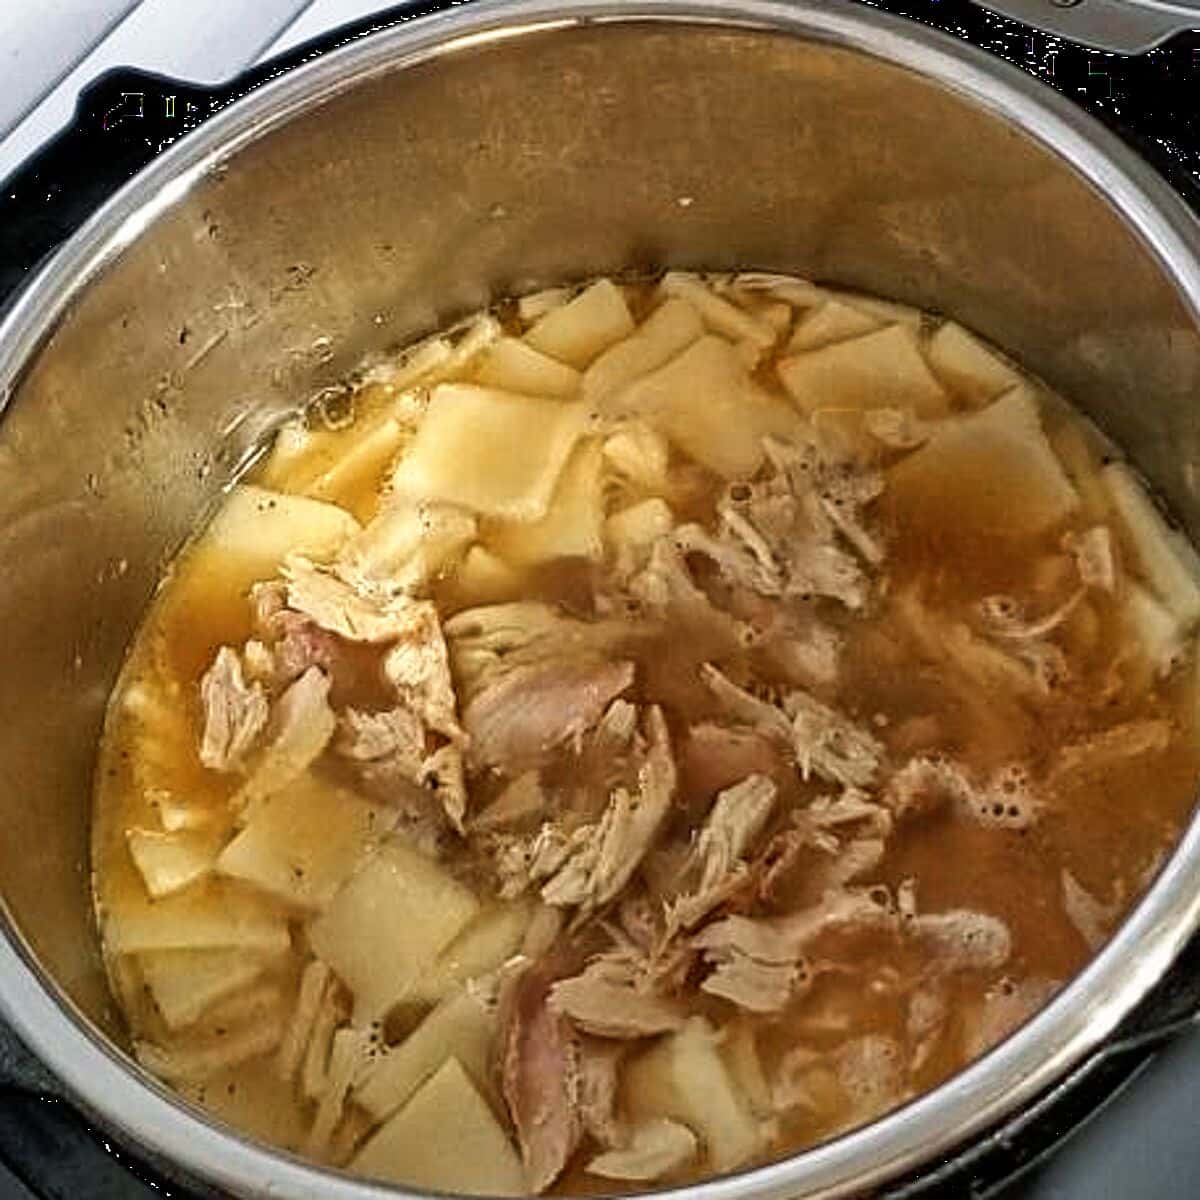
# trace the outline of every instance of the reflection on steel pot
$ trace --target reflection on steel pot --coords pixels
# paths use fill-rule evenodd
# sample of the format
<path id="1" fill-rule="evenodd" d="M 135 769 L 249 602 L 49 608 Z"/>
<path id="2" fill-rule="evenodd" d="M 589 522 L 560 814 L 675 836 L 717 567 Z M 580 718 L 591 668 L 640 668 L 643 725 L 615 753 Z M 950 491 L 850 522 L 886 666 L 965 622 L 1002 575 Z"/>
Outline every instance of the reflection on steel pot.
<path id="1" fill-rule="evenodd" d="M 391 1194 L 249 1143 L 173 1099 L 128 1059 L 104 989 L 90 917 L 87 853 L 91 773 L 104 701 L 162 566 L 265 431 L 380 345 L 396 344 L 505 293 L 631 265 L 765 268 L 797 273 L 951 312 L 986 334 L 1083 407 L 1134 459 L 1196 535 L 1200 530 L 1197 484 L 1200 266 L 1194 222 L 1169 188 L 1097 126 L 1022 74 L 939 35 L 865 8 L 810 3 L 498 0 L 370 36 L 258 88 L 160 158 L 91 219 L 23 292 L 0 327 L 0 535 L 7 567 L 0 589 L 5 671 L 0 688 L 0 875 L 7 937 L 0 941 L 0 1008 L 85 1107 L 122 1138 L 235 1195 L 344 1198 Z M 1200 829 L 1193 828 L 1120 934 L 1046 1012 L 978 1064 L 896 1114 L 808 1153 L 705 1186 L 706 1194 L 739 1197 L 847 1196 L 924 1167 L 1044 1092 L 1087 1059 L 1175 960 L 1200 918 L 1194 884 Z"/>

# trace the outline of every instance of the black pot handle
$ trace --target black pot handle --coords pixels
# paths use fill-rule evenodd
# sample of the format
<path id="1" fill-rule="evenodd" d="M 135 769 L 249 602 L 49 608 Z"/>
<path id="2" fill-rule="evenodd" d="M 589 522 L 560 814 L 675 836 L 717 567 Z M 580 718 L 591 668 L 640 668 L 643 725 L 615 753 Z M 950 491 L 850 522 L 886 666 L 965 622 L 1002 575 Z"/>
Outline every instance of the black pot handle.
<path id="1" fill-rule="evenodd" d="M 36 267 L 67 239 L 98 207 L 161 152 L 231 102 L 291 68 L 374 31 L 452 6 L 458 0 L 420 0 L 392 7 L 332 31 L 244 72 L 231 82 L 213 88 L 147 72 L 119 67 L 102 75 L 81 92 L 71 124 L 0 183 L 0 310 Z"/>

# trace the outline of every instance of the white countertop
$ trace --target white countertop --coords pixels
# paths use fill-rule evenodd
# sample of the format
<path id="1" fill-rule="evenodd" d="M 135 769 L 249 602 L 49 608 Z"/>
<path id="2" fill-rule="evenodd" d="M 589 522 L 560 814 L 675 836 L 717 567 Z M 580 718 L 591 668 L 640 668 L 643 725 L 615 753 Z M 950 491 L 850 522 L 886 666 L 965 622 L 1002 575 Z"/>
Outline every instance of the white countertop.
<path id="1" fill-rule="evenodd" d="M 0 179 L 6 176 L 29 154 L 69 123 L 80 90 L 104 71 L 119 66 L 137 67 L 208 85 L 230 79 L 249 66 L 333 28 L 391 6 L 378 0 L 139 0 L 0 0 L 0 66 L 5 82 L 0 89 Z"/>

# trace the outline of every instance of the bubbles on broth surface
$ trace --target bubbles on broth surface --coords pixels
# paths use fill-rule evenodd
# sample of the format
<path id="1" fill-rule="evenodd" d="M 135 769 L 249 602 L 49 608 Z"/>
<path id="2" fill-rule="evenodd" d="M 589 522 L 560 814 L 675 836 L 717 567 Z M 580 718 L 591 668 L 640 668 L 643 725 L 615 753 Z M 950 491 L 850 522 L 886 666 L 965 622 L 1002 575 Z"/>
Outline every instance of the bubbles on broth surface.
<path id="1" fill-rule="evenodd" d="M 945 1078 L 1024 1022 L 1104 943 L 1171 847 L 1188 813 L 1197 776 L 1195 624 L 1200 617 L 1197 559 L 1110 445 L 1068 405 L 964 328 L 897 305 L 778 275 L 669 275 L 649 283 L 594 282 L 511 300 L 371 366 L 279 431 L 259 464 L 173 565 L 142 626 L 110 704 L 95 792 L 94 892 L 110 980 L 142 1063 L 200 1104 L 260 1139 L 369 1176 L 452 1192 L 612 1192 L 704 1178 L 802 1149 L 880 1115 Z"/>

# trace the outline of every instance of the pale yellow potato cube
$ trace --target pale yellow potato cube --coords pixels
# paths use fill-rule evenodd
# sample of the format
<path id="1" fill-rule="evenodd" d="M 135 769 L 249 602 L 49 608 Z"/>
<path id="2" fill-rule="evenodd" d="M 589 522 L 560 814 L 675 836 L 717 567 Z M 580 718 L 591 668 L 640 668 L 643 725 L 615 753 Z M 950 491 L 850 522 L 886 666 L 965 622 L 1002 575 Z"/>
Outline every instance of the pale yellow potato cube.
<path id="1" fill-rule="evenodd" d="M 834 343 L 861 336 L 879 329 L 882 325 L 876 318 L 832 298 L 806 314 L 797 324 L 787 346 L 788 353 L 815 350 Z"/>
<path id="2" fill-rule="evenodd" d="M 923 313 L 918 308 L 895 301 L 851 291 L 833 289 L 829 292 L 831 298 L 856 309 L 864 314 L 873 318 L 880 324 L 901 324 L 915 331 L 919 329 L 924 319 Z"/>
<path id="3" fill-rule="evenodd" d="M 709 1168 L 718 1172 L 730 1171 L 750 1160 L 765 1148 L 765 1128 L 753 1115 L 748 1098 L 738 1089 L 721 1055 L 717 1035 L 703 1018 L 693 1018 L 679 1031 L 661 1039 L 652 1048 L 627 1064 L 621 1090 L 629 1112 L 636 1119 L 666 1117 L 678 1120 L 698 1132 L 704 1140 Z"/>
<path id="4" fill-rule="evenodd" d="M 607 279 L 600 279 L 570 301 L 545 313 L 525 335 L 525 341 L 535 349 L 581 370 L 606 349 L 632 332 L 634 323 L 621 289 Z"/>
<path id="5" fill-rule="evenodd" d="M 108 952 L 114 954 L 141 954 L 161 950 L 235 948 L 273 953 L 284 953 L 291 945 L 286 919 L 274 906 L 234 888 L 215 878 L 196 888 L 158 900 L 131 894 L 105 913 L 101 925 Z"/>
<path id="6" fill-rule="evenodd" d="M 651 493 L 661 493 L 669 490 L 670 449 L 668 443 L 661 433 L 640 422 L 625 422 L 605 439 L 603 449 L 606 464 L 611 470 L 638 489 Z"/>
<path id="7" fill-rule="evenodd" d="M 429 859 L 398 840 L 383 845 L 341 889 L 325 912 L 309 924 L 309 941 L 318 957 L 326 961 L 354 996 L 354 1021 L 359 1027 L 385 1016 L 398 1001 L 409 995 L 440 953 L 474 916 L 480 906 L 472 893 Z"/>
<path id="8" fill-rule="evenodd" d="M 589 406 L 602 405 L 607 398 L 614 396 L 635 380 L 662 366 L 703 334 L 704 326 L 694 307 L 682 299 L 667 299 L 628 337 L 609 348 L 592 363 L 582 377 L 582 397 Z"/>
<path id="9" fill-rule="evenodd" d="M 516 1152 L 492 1112 L 456 1059 L 449 1059 L 407 1104 L 365 1144 L 350 1164 L 350 1170 L 368 1177 L 391 1181 L 415 1189 L 467 1195 L 521 1195 L 527 1192 L 523 1171 Z"/>
<path id="10" fill-rule="evenodd" d="M 770 396 L 755 384 L 730 344 L 722 338 L 706 334 L 664 366 L 627 387 L 617 398 L 622 410 L 636 412 L 645 421 L 658 429 L 683 452 L 727 480 L 753 476 L 763 460 L 762 440 L 770 434 L 792 440 L 801 434 L 805 422 L 789 405 Z"/>
<path id="11" fill-rule="evenodd" d="M 1017 388 L 976 413 L 940 423 L 931 439 L 921 448 L 890 470 L 888 502 L 896 506 L 904 522 L 946 525 L 946 512 L 956 516 L 946 535 L 974 539 L 982 535 L 1019 537 L 1038 534 L 1067 517 L 1077 506 L 1078 497 L 1047 440 L 1041 426 L 1037 402 L 1026 388 Z"/>
<path id="12" fill-rule="evenodd" d="M 620 576 L 630 575 L 644 563 L 655 543 L 675 527 L 675 516 L 665 501 L 655 496 L 619 510 L 605 521 L 605 538 Z"/>
<path id="13" fill-rule="evenodd" d="M 445 948 L 414 988 L 412 999 L 431 1002 L 440 1001 L 471 980 L 491 973 L 518 952 L 532 917 L 532 908 L 524 902 L 498 904 L 483 911 Z"/>
<path id="14" fill-rule="evenodd" d="M 455 573 L 455 581 L 465 607 L 484 605 L 512 599 L 520 593 L 524 580 L 524 574 L 482 545 L 474 545 L 467 552 Z"/>
<path id="15" fill-rule="evenodd" d="M 760 319 L 718 295 L 698 277 L 685 272 L 668 272 L 662 279 L 660 287 L 663 294 L 683 300 L 694 308 L 708 330 L 748 349 L 751 366 L 775 343 L 777 333 L 770 323 Z"/>
<path id="16" fill-rule="evenodd" d="M 212 949 L 208 950 L 166 950 L 140 954 L 138 960 L 144 981 L 169 1030 L 176 1030 L 194 1023 L 213 1005 L 256 981 L 279 956 L 238 949 Z"/>
<path id="17" fill-rule="evenodd" d="M 1113 462 L 1103 468 L 1101 476 L 1126 543 L 1143 579 L 1186 631 L 1200 616 L 1200 567 L 1195 550 L 1182 534 L 1171 528 L 1131 468 L 1123 462 Z"/>
<path id="18" fill-rule="evenodd" d="M 411 423 L 389 413 L 367 423 L 363 427 L 343 436 L 338 453 L 328 467 L 317 474 L 304 492 L 310 496 L 336 504 L 357 513 L 364 493 L 368 494 L 373 502 L 383 481 L 385 470 L 396 457 L 412 432 Z"/>
<path id="19" fill-rule="evenodd" d="M 579 444 L 562 472 L 546 515 L 535 522 L 498 522 L 489 533 L 488 540 L 492 549 L 506 561 L 523 566 L 530 566 L 563 557 L 599 559 L 603 552 L 602 529 L 603 521 L 602 448 L 598 439 L 590 439 Z"/>
<path id="20" fill-rule="evenodd" d="M 998 354 L 990 349 L 977 337 L 955 322 L 947 321 L 938 328 L 926 345 L 926 355 L 933 372 L 947 388 L 974 406 L 982 406 L 1021 382 L 1021 376 Z"/>
<path id="21" fill-rule="evenodd" d="M 181 890 L 210 874 L 220 848 L 220 841 L 210 833 L 191 831 L 165 832 L 133 828 L 126 831 L 126 839 L 130 854 L 142 877 L 147 890 L 152 897 L 159 898 Z"/>
<path id="22" fill-rule="evenodd" d="M 491 1082 L 489 1067 L 496 1022 L 494 1011 L 468 992 L 459 990 L 430 1012 L 408 1037 L 375 1059 L 355 1084 L 354 1099 L 378 1122 L 384 1121 L 405 1104 L 416 1091 L 450 1058 L 456 1059 L 476 1086 L 494 1099 L 499 1099 Z"/>
<path id="23" fill-rule="evenodd" d="M 555 397 L 564 399 L 573 397 L 580 386 L 581 374 L 572 367 L 535 349 L 524 341 L 511 337 L 503 337 L 491 345 L 484 355 L 473 380 L 483 386 L 526 395 Z"/>
<path id="24" fill-rule="evenodd" d="M 1134 641 L 1141 647 L 1151 671 L 1156 674 L 1168 673 L 1182 652 L 1185 626 L 1151 591 L 1133 580 L 1127 582 L 1124 592 L 1125 605 L 1124 616 L 1126 626 Z"/>
<path id="25" fill-rule="evenodd" d="M 404 502 L 390 504 L 375 516 L 361 533 L 346 544 L 338 559 L 339 572 L 351 580 L 363 580 L 370 584 L 382 584 L 395 591 L 411 591 L 436 576 L 452 562 L 477 535 L 477 522 L 474 515 L 451 505 Z"/>
<path id="26" fill-rule="evenodd" d="M 242 1028 L 228 1031 L 224 1035 L 192 1039 L 166 1047 L 143 1041 L 134 1042 L 134 1053 L 143 1067 L 175 1086 L 202 1083 L 220 1073 L 271 1053 L 278 1044 L 280 1037 L 280 1021 L 269 1016 Z"/>
<path id="27" fill-rule="evenodd" d="M 810 413 L 823 408 L 862 409 L 881 407 L 912 408 L 918 416 L 928 418 L 946 414 L 949 399 L 922 356 L 915 333 L 905 325 L 894 324 L 872 333 L 827 345 L 820 349 L 793 354 L 777 362 L 777 375 L 800 408 Z"/>
<path id="28" fill-rule="evenodd" d="M 230 492 L 189 556 L 189 567 L 197 570 L 213 560 L 217 570 L 244 586 L 273 577 L 287 554 L 297 553 L 315 561 L 328 561 L 361 527 L 355 518 L 340 507 L 311 498 L 271 491 L 252 485 L 239 485 Z"/>
<path id="29" fill-rule="evenodd" d="M 551 399 L 520 396 L 467 384 L 444 384 L 435 389 L 425 419 L 393 478 L 397 494 L 415 502 L 441 501 L 492 516 L 532 522 L 545 514 L 557 480 L 584 426 L 586 415 L 583 404 Z"/>
<path id="30" fill-rule="evenodd" d="M 549 287 L 521 296 L 517 301 L 517 312 L 519 319 L 527 325 L 531 325 L 549 312 L 568 303 L 572 297 L 572 290 L 568 287 Z"/>
<path id="31" fill-rule="evenodd" d="M 342 883 L 362 864 L 394 821 L 394 813 L 363 800 L 348 791 L 306 772 L 278 793 L 261 803 L 244 829 L 224 848 L 216 862 L 217 871 L 261 890 L 284 903 L 311 910 L 325 909 Z"/>

